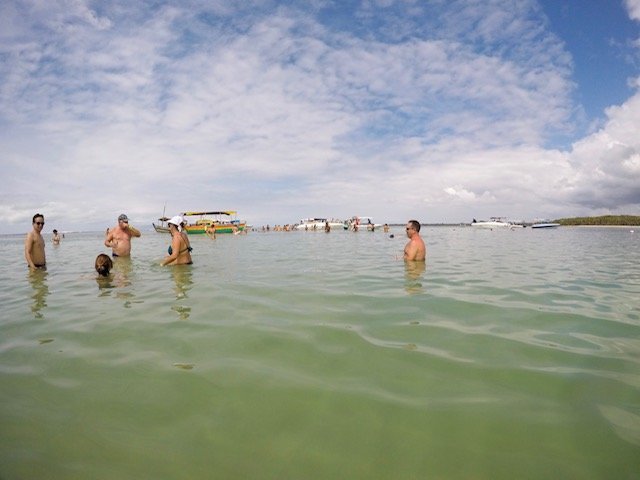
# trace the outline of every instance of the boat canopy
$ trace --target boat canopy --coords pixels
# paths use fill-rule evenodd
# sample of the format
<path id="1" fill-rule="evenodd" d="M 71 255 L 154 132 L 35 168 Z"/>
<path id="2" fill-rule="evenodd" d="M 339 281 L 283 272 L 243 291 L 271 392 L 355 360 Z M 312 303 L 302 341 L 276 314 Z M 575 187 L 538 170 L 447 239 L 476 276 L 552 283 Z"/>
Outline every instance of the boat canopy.
<path id="1" fill-rule="evenodd" d="M 235 211 L 209 211 L 207 212 L 185 212 L 181 215 L 185 216 L 189 216 L 208 215 L 226 215 L 230 216 L 235 215 L 238 213 Z"/>

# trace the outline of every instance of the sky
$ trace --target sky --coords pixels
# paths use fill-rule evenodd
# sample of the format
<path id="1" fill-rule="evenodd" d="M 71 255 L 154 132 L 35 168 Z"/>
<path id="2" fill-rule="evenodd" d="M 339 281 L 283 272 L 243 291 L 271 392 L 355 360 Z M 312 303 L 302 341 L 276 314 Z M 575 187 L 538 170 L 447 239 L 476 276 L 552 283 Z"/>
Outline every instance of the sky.
<path id="1" fill-rule="evenodd" d="M 99 230 L 115 225 L 119 213 L 127 213 L 133 225 L 145 230 L 165 211 L 168 216 L 191 210 L 234 210 L 253 226 L 295 223 L 306 217 L 348 218 L 354 215 L 371 216 L 377 223 L 403 223 L 412 218 L 425 223 L 453 223 L 498 216 L 527 221 L 605 214 L 640 214 L 640 0 L 248 0 L 241 2 L 218 0 L 143 1 L 117 0 L 3 0 L 0 9 L 0 234 L 29 232 L 35 212 L 45 214 L 45 231 Z"/>

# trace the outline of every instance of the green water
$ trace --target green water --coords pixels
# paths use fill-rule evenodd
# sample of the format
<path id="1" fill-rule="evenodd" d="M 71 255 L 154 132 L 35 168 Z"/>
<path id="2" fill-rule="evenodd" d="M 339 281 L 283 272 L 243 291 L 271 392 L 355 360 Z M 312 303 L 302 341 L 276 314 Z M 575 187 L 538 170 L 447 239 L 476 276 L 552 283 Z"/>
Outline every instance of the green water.
<path id="1" fill-rule="evenodd" d="M 93 272 L 94 256 L 104 251 L 101 233 L 68 234 L 60 246 L 47 245 L 48 272 L 28 274 L 22 254 L 22 237 L 0 237 L 5 262 L 0 268 L 0 479 L 284 479 L 520 479 L 525 478 L 640 479 L 640 230 L 568 228 L 553 230 L 480 231 L 470 228 L 423 228 L 429 251 L 426 271 L 412 269 L 398 259 L 406 240 L 398 228 L 393 239 L 381 232 L 299 232 L 192 238 L 194 266 L 162 267 L 158 265 L 170 238 L 150 232 L 133 241 L 133 260 L 117 260 L 113 279 L 100 283 Z"/>

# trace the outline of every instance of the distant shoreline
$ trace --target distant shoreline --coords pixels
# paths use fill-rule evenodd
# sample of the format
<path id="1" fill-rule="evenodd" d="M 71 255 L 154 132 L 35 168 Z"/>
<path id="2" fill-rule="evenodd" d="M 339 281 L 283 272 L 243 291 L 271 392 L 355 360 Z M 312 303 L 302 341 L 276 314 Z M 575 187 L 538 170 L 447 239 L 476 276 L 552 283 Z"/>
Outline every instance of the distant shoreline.
<path id="1" fill-rule="evenodd" d="M 629 227 L 636 228 L 640 228 L 640 225 L 560 225 L 563 227 L 570 227 L 591 228 L 631 228 Z"/>
<path id="2" fill-rule="evenodd" d="M 579 225 L 559 225 L 557 228 L 573 227 L 588 228 L 640 228 L 640 224 L 618 225 L 620 224 L 604 225 Z M 471 223 L 436 223 L 432 224 L 428 223 L 421 223 L 421 226 L 426 227 L 471 227 Z M 390 227 L 402 227 L 406 224 L 389 224 Z M 531 223 L 525 223 L 516 225 L 523 225 L 528 228 L 535 224 Z"/>

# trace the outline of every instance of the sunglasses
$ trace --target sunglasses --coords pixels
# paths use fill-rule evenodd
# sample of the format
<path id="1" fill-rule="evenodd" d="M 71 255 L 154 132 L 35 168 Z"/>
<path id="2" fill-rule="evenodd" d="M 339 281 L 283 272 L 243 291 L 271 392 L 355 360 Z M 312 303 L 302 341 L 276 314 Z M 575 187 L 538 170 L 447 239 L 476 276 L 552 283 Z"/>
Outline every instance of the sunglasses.
<path id="1" fill-rule="evenodd" d="M 35 226 L 36 225 L 44 226 L 45 224 L 45 222 L 34 222 Z"/>

